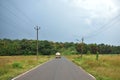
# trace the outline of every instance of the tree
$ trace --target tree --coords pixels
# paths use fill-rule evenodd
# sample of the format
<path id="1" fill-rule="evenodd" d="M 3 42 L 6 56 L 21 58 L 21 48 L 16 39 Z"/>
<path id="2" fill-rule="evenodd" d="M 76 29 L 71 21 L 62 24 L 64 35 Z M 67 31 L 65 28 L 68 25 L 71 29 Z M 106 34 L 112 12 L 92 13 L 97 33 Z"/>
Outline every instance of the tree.
<path id="1" fill-rule="evenodd" d="M 51 43 L 46 40 L 44 41 L 39 41 L 39 52 L 43 55 L 50 55 L 55 53 L 56 51 L 54 47 Z"/>
<path id="2" fill-rule="evenodd" d="M 87 45 L 84 43 L 79 43 L 76 47 L 77 52 L 81 53 L 81 58 L 82 56 L 82 55 L 87 53 L 87 49 L 88 49 Z"/>
<path id="3" fill-rule="evenodd" d="M 98 50 L 97 45 L 95 44 L 90 44 L 89 47 L 90 47 L 90 51 L 91 53 L 96 54 Z"/>

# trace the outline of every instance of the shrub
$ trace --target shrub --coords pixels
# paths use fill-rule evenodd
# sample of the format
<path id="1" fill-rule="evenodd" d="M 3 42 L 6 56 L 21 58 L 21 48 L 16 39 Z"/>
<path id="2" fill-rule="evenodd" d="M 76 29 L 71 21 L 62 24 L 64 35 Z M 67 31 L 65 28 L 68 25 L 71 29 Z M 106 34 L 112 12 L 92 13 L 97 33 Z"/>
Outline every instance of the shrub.
<path id="1" fill-rule="evenodd" d="M 13 68 L 23 68 L 22 64 L 18 62 L 14 62 L 12 65 Z"/>

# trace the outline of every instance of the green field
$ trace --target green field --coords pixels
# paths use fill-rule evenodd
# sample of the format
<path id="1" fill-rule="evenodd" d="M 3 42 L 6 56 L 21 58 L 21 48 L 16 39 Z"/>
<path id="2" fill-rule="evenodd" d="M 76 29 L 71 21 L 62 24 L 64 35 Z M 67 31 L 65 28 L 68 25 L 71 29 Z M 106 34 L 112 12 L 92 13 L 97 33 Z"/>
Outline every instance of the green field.
<path id="1" fill-rule="evenodd" d="M 101 55 L 100 54 L 99 59 L 97 62 L 96 57 L 95 55 L 83 55 L 83 57 L 81 60 L 80 56 L 76 55 L 66 56 L 75 63 L 80 66 L 88 72 L 94 76 L 96 76 L 94 77 L 98 80 L 120 80 L 120 55 L 114 55 L 110 54 L 112 55 Z"/>
<path id="2" fill-rule="evenodd" d="M 66 57 L 72 61 L 79 66 L 80 66 L 95 77 L 98 80 L 120 80 L 120 55 L 114 55 L 110 54 L 112 55 L 101 55 L 100 54 L 99 59 L 97 62 L 96 57 L 95 55 L 83 55 L 83 56 L 82 60 L 79 55 L 67 55 Z M 52 56 L 39 56 L 39 60 L 37 62 L 36 57 L 37 56 L 0 56 L 0 80 L 9 80 L 18 75 L 38 65 L 51 59 L 52 58 L 54 57 Z"/>
<path id="3" fill-rule="evenodd" d="M 44 62 L 45 62 L 51 59 L 51 57 L 49 56 L 39 56 L 39 60 L 37 62 L 36 56 L 0 56 L 0 80 L 9 80 L 18 75 L 36 66 L 43 63 Z"/>

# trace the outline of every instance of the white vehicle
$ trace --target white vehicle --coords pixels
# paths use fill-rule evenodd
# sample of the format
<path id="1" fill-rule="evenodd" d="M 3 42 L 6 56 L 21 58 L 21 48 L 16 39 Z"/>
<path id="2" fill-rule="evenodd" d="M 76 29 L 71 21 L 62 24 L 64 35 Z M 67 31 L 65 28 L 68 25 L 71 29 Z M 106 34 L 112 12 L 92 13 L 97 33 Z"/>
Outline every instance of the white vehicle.
<path id="1" fill-rule="evenodd" d="M 58 52 L 54 55 L 56 55 L 56 58 L 61 58 L 61 54 Z"/>

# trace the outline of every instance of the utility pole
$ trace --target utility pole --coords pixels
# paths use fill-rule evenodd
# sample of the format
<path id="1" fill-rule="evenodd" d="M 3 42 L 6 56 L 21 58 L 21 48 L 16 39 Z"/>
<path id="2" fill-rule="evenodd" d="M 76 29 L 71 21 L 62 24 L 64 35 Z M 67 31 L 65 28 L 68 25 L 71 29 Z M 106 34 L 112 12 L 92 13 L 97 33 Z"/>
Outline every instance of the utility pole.
<path id="1" fill-rule="evenodd" d="M 84 38 L 82 37 L 81 41 L 82 39 L 82 44 L 84 42 Z"/>
<path id="2" fill-rule="evenodd" d="M 81 57 L 82 59 L 83 51 L 84 45 L 83 41 L 84 43 L 84 38 L 82 37 L 81 41 L 82 39 L 82 46 Z"/>
<path id="3" fill-rule="evenodd" d="M 36 49 L 37 51 L 36 50 L 37 53 L 36 54 L 37 62 L 38 60 L 38 30 L 41 28 L 37 26 L 33 28 L 37 31 L 37 39 L 36 44 L 37 42 Z"/>

